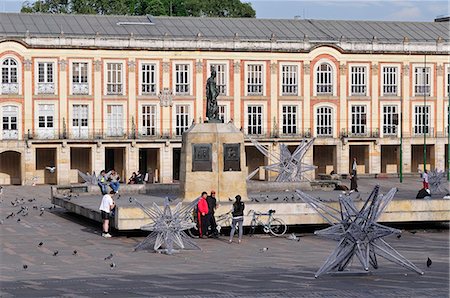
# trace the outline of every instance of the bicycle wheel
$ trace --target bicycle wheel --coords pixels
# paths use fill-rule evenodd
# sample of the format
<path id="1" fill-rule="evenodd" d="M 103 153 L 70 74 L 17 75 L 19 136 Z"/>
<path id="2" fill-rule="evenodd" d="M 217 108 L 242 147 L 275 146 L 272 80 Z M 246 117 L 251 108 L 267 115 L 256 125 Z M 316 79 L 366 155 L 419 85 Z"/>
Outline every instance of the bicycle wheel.
<path id="1" fill-rule="evenodd" d="M 191 237 L 192 238 L 199 238 L 199 232 L 197 228 L 195 227 L 192 228 L 187 230 L 186 231 L 187 235 Z"/>
<path id="2" fill-rule="evenodd" d="M 281 236 L 285 234 L 287 230 L 287 226 L 286 225 L 282 220 L 278 219 L 273 219 L 270 223 L 269 229 L 271 234 L 275 236 Z"/>
<path id="3" fill-rule="evenodd" d="M 250 237 L 254 235 L 256 227 L 256 225 L 257 225 L 255 220 L 252 220 L 251 222 L 249 234 Z"/>

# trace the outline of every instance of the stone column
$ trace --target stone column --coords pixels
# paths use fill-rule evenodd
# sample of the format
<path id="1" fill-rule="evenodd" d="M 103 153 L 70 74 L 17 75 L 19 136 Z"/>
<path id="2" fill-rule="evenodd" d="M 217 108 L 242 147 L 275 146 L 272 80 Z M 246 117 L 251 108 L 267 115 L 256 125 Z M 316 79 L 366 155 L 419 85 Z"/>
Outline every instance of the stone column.
<path id="1" fill-rule="evenodd" d="M 24 90 L 24 104 L 22 108 L 24 111 L 24 120 L 25 118 L 23 130 L 24 135 L 20 136 L 22 137 L 27 136 L 28 130 L 32 131 L 32 124 L 34 117 L 32 113 L 33 107 L 32 95 L 34 91 L 34 87 L 32 83 L 33 82 L 32 77 L 32 73 L 33 66 L 32 61 L 30 57 L 25 57 L 24 64 L 24 78 L 23 82 Z M 33 167 L 34 170 L 34 164 Z"/>
<path id="2" fill-rule="evenodd" d="M 136 96 L 138 93 L 136 86 L 136 63 L 134 59 L 128 61 L 128 73 L 125 74 L 128 76 L 128 118 L 127 116 L 128 121 L 127 125 L 129 133 L 132 133 L 133 124 L 134 125 L 136 136 L 138 132 L 137 130 L 138 124 L 138 116 L 136 113 L 136 109 L 137 103 Z"/>
<path id="3" fill-rule="evenodd" d="M 166 142 L 163 147 L 164 148 L 161 148 L 159 157 L 160 159 L 160 183 L 172 183 L 173 179 L 173 174 L 172 170 L 173 164 L 173 149 L 169 141 L 166 141 Z"/>
<path id="4" fill-rule="evenodd" d="M 402 124 L 403 128 L 403 137 L 411 137 L 411 126 L 413 122 L 413 118 L 410 114 L 410 106 L 409 108 L 410 102 L 410 67 L 407 63 L 403 65 L 403 72 L 401 77 L 402 81 L 401 83 L 402 89 L 402 98 L 403 102 L 402 106 L 403 122 Z M 410 163 L 410 160 L 407 161 Z"/>
<path id="5" fill-rule="evenodd" d="M 310 105 L 311 92 L 310 85 L 310 79 L 311 81 L 310 72 L 310 61 L 304 61 L 303 68 L 304 78 L 303 83 L 303 106 L 302 110 L 303 114 L 301 118 L 303 122 L 303 130 L 304 134 L 307 130 L 311 131 L 313 137 L 315 135 L 313 132 L 313 127 L 311 127 L 311 120 L 313 116 L 313 110 Z"/>
<path id="6" fill-rule="evenodd" d="M 349 119 L 347 116 L 348 111 L 347 110 L 348 101 L 347 100 L 347 92 L 348 88 L 347 83 L 347 62 L 343 60 L 339 67 L 340 84 L 339 87 L 340 92 L 339 101 L 340 105 L 339 106 L 339 113 L 340 117 L 337 117 L 335 126 L 339 121 L 339 126 L 340 130 L 337 130 L 337 136 L 338 138 L 342 130 L 348 131 L 348 123 Z M 346 154 L 349 154 L 348 149 Z"/>
<path id="7" fill-rule="evenodd" d="M 163 106 L 162 109 L 161 113 L 162 121 L 162 128 L 161 126 L 162 135 L 167 136 L 165 135 L 170 136 L 171 134 L 170 128 L 171 126 L 171 116 L 170 114 L 171 110 L 171 106 Z M 163 61 L 162 66 L 163 70 L 162 77 L 162 89 L 167 88 L 170 90 L 172 90 L 170 79 L 170 72 L 171 64 L 169 60 L 165 58 Z"/>
<path id="8" fill-rule="evenodd" d="M 203 64 L 203 59 L 200 59 L 196 62 L 195 67 L 196 71 L 194 74 L 196 78 L 196 94 L 194 94 L 195 98 L 196 112 L 197 113 L 193 115 L 194 122 L 199 123 L 199 119 L 205 120 L 206 116 L 206 111 L 204 111 L 204 97 L 206 93 L 204 86 L 203 77 L 204 72 L 203 74 L 204 69 Z"/>
<path id="9" fill-rule="evenodd" d="M 58 92 L 59 96 L 59 115 L 55 115 L 56 120 L 57 119 L 59 126 L 54 128 L 56 129 L 55 133 L 59 133 L 62 134 L 64 125 L 64 121 L 67 125 L 68 121 L 67 108 L 68 103 L 67 84 L 68 86 L 67 77 L 68 67 L 69 67 L 67 59 L 64 57 L 60 57 L 59 66 L 60 64 L 59 81 L 59 88 Z M 69 161 L 70 159 L 70 152 L 69 154 Z"/>
<path id="10" fill-rule="evenodd" d="M 435 126 L 435 137 L 445 137 L 446 133 L 444 125 L 447 120 L 442 117 L 447 117 L 447 113 L 445 109 L 444 101 L 448 101 L 448 98 L 444 99 L 444 85 L 445 81 L 443 76 L 444 74 L 444 67 L 442 64 L 438 64 L 436 74 L 437 74 L 436 79 L 436 87 L 437 87 L 435 96 L 436 96 L 436 105 L 435 122 L 434 120 Z M 441 153 L 443 154 L 443 150 Z M 440 168 L 443 169 L 445 168 Z"/>
<path id="11" fill-rule="evenodd" d="M 369 173 L 377 174 L 381 173 L 381 147 L 378 142 L 373 142 L 369 147 Z"/>
<path id="12" fill-rule="evenodd" d="M 404 138 L 403 141 L 402 151 L 403 157 L 403 172 L 406 173 L 410 173 L 411 171 L 411 161 L 412 155 L 411 142 L 411 138 Z"/>
<path id="13" fill-rule="evenodd" d="M 272 155 L 272 156 L 276 156 L 279 157 L 280 155 L 280 146 L 279 142 L 273 142 L 273 143 L 268 145 L 269 151 Z M 268 175 L 268 181 L 275 181 L 275 180 L 278 175 L 278 173 L 273 171 L 267 171 Z M 268 159 L 268 165 L 272 165 L 273 164 L 277 162 L 274 160 Z"/>
<path id="14" fill-rule="evenodd" d="M 239 60 L 234 60 L 233 68 L 234 88 L 234 99 L 233 97 L 234 105 L 234 117 L 233 121 L 236 127 L 239 129 L 241 128 L 241 120 L 244 116 L 245 115 L 241 115 L 241 69 L 240 65 L 241 61 Z"/>
<path id="15" fill-rule="evenodd" d="M 140 148 L 136 147 L 136 142 L 132 141 L 131 145 L 126 146 L 125 151 L 126 156 L 125 159 L 125 169 L 126 177 L 122 177 L 123 181 L 127 181 L 128 177 L 131 177 L 132 173 L 138 170 L 139 168 L 139 149 Z"/>
<path id="16" fill-rule="evenodd" d="M 62 145 L 61 146 L 56 148 L 57 160 L 57 169 L 56 167 L 57 175 L 57 183 L 65 185 L 70 184 L 70 149 L 67 145 L 67 142 L 63 141 Z"/>
<path id="17" fill-rule="evenodd" d="M 94 96 L 93 111 L 89 111 L 90 115 L 96 115 L 93 121 L 93 125 L 92 130 L 99 133 L 102 132 L 102 127 L 103 121 L 102 116 L 102 108 L 103 110 L 102 103 L 103 92 L 102 83 L 102 75 L 103 67 L 101 59 L 99 58 L 94 60 L 94 81 L 93 88 L 94 86 L 93 92 Z"/>
<path id="18" fill-rule="evenodd" d="M 435 169 L 440 170 L 445 170 L 447 160 L 446 162 L 445 157 L 445 149 L 446 139 L 444 138 L 437 138 L 436 140 L 434 156 L 435 164 Z"/>
<path id="19" fill-rule="evenodd" d="M 275 124 L 278 124 L 276 129 L 279 130 L 280 124 L 278 117 L 279 112 L 278 107 L 278 87 L 277 89 L 278 83 L 278 62 L 275 60 L 270 60 L 270 84 L 271 88 L 270 89 L 269 108 L 271 112 L 270 115 L 270 119 L 268 119 L 267 124 L 268 125 L 267 129 L 271 131 L 271 135 L 274 136 L 278 135 L 278 131 L 274 131 L 275 127 Z"/>
<path id="20" fill-rule="evenodd" d="M 35 149 L 26 140 L 25 144 L 24 157 L 23 161 L 25 165 L 24 168 L 23 183 L 25 185 L 32 185 L 33 183 L 33 179 L 35 172 L 35 166 L 36 162 L 35 157 Z"/>
<path id="21" fill-rule="evenodd" d="M 92 150 L 93 162 L 92 167 L 96 174 L 97 175 L 99 174 L 101 170 L 104 170 L 105 164 L 105 148 L 100 141 L 92 148 Z"/>

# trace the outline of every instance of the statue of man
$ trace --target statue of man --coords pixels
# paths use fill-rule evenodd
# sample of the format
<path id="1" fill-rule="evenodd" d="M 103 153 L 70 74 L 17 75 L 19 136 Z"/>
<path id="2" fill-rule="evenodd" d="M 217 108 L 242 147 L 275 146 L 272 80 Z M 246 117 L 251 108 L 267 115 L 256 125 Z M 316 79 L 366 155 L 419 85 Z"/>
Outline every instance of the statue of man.
<path id="1" fill-rule="evenodd" d="M 214 68 L 215 67 L 211 67 L 211 76 L 208 78 L 206 86 L 207 107 L 206 116 L 207 117 L 209 122 L 218 122 L 220 121 L 219 116 L 219 110 L 217 100 L 217 96 L 219 95 L 219 91 L 216 84 L 216 72 Z"/>

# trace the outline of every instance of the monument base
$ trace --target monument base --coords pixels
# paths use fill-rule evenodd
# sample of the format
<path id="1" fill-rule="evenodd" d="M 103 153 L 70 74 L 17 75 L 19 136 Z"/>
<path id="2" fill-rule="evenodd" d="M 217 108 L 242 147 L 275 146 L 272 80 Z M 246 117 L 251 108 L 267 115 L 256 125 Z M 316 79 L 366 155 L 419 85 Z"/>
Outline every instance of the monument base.
<path id="1" fill-rule="evenodd" d="M 216 191 L 216 196 L 222 200 L 229 198 L 234 199 L 235 195 L 240 195 L 243 200 L 247 200 L 247 190 L 246 179 L 247 175 L 245 155 L 244 135 L 231 123 L 202 123 L 194 125 L 183 134 L 182 141 L 181 159 L 180 168 L 180 197 L 185 201 L 192 201 L 199 197 L 203 191 L 210 193 L 211 189 Z"/>

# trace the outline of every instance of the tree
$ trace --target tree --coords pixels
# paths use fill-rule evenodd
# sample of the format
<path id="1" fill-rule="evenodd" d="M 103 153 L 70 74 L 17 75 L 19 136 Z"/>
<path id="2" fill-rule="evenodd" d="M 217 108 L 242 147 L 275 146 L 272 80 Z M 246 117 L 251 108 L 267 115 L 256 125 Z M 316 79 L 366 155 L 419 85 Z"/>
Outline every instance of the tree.
<path id="1" fill-rule="evenodd" d="M 177 16 L 216 17 L 255 17 L 256 14 L 250 3 L 243 3 L 239 0 L 39 0 L 34 2 L 26 1 L 22 7 L 21 12 L 26 13 L 34 13 L 38 12 L 49 13 L 97 14 L 136 15 L 148 15 L 158 16 L 162 15 Z"/>

